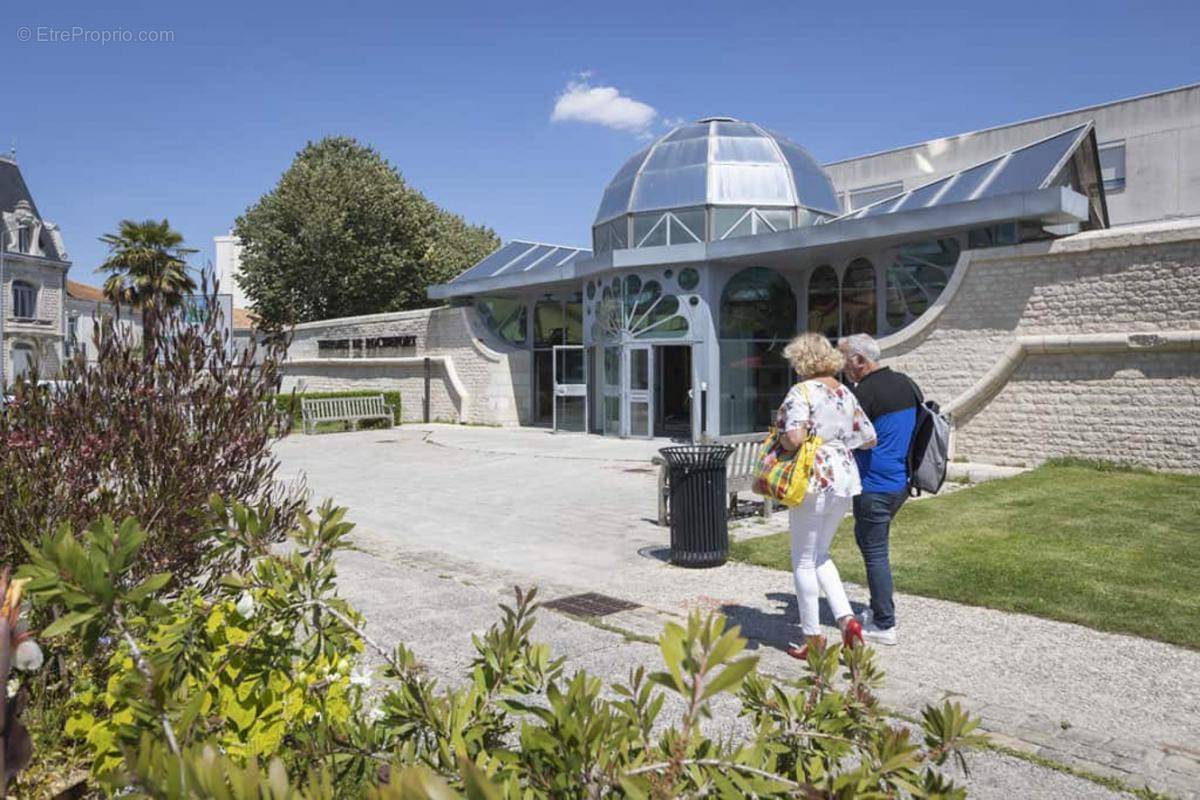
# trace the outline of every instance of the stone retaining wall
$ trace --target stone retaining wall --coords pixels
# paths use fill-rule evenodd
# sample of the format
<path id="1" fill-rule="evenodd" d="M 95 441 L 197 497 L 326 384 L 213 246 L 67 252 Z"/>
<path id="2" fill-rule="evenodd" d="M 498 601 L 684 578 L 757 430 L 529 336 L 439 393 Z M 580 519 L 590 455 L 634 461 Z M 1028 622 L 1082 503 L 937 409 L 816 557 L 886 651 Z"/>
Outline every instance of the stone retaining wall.
<path id="1" fill-rule="evenodd" d="M 419 421 L 423 415 L 425 356 L 431 357 L 431 419 L 479 424 L 518 425 L 525 420 L 529 406 L 530 353 L 513 348 L 493 337 L 486 329 L 472 308 L 440 308 L 329 320 L 297 326 L 285 369 L 284 390 L 329 391 L 368 389 L 400 391 L 404 421 Z M 415 346 L 388 358 L 320 358 L 317 342 L 322 339 L 362 338 L 377 336 L 415 336 Z"/>
<path id="2" fill-rule="evenodd" d="M 917 378 L 930 398 L 966 410 L 956 421 L 955 458 L 1002 464 L 1032 464 L 1059 454 L 1127 461 L 1172 470 L 1200 470 L 1200 352 L 1195 333 L 1200 330 L 1200 223 L 1194 220 L 1092 232 L 1055 241 L 966 253 L 942 304 L 905 331 L 883 340 L 885 361 Z M 1128 344 L 1095 346 L 1096 334 L 1117 334 Z M 1017 352 L 1011 372 L 993 369 Z M 1140 346 L 1171 335 L 1171 346 Z M 1055 339 L 1058 347 L 1037 347 L 1041 339 Z M 996 383 L 997 372 L 1007 379 Z"/>

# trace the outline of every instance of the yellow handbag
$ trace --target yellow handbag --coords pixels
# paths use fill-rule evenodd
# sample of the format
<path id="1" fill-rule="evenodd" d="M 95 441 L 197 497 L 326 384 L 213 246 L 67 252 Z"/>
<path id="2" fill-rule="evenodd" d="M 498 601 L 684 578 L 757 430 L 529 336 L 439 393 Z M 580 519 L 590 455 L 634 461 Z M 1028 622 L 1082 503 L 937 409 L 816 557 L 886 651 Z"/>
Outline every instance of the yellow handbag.
<path id="1" fill-rule="evenodd" d="M 802 503 L 807 492 L 814 465 L 816 453 L 823 440 L 814 434 L 810 425 L 808 436 L 796 450 L 789 450 L 783 445 L 782 433 L 773 425 L 758 452 L 752 491 L 790 508 Z M 808 403 L 807 388 L 801 383 L 801 391 Z"/>

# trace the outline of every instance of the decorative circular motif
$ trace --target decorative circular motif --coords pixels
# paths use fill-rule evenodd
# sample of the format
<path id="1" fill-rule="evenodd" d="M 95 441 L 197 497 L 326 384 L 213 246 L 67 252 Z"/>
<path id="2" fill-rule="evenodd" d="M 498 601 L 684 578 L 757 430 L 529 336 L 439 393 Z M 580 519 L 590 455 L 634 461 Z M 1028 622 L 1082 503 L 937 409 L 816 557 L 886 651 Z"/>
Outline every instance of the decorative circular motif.
<path id="1" fill-rule="evenodd" d="M 602 298 L 596 308 L 596 321 L 604 338 L 610 341 L 620 340 L 625 337 L 654 339 L 659 338 L 677 338 L 688 334 L 688 322 L 686 317 L 680 316 L 680 301 L 675 295 L 664 295 L 661 283 L 653 279 L 643 282 L 637 275 L 627 275 L 623 281 L 617 279 L 612 287 L 603 287 Z"/>
<path id="2" fill-rule="evenodd" d="M 665 271 L 665 279 L 669 279 L 673 277 L 673 270 L 669 269 L 668 269 L 666 270 Z"/>
<path id="3" fill-rule="evenodd" d="M 699 283 L 699 275 L 696 269 L 689 267 L 682 269 L 679 274 L 678 281 L 680 288 L 686 291 L 690 291 L 696 288 Z"/>
<path id="4" fill-rule="evenodd" d="M 693 294 L 688 301 L 691 306 L 697 306 L 699 302 L 699 298 Z"/>

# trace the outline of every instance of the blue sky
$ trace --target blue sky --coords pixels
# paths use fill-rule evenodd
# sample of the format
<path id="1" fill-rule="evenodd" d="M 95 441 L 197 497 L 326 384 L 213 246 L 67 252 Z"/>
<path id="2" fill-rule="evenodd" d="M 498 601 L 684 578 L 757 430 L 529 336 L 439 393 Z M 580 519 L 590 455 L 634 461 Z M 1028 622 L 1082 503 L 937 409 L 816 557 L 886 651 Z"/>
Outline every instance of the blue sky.
<path id="1" fill-rule="evenodd" d="M 348 134 L 375 147 L 429 197 L 472 221 L 491 225 L 502 236 L 587 246 L 591 221 L 604 186 L 624 159 L 673 120 L 720 114 L 749 119 L 783 132 L 824 162 L 940 136 L 1200 81 L 1194 34 L 1200 27 L 1200 3 L 995 3 L 976 9 L 969 3 L 638 2 L 570 3 L 239 2 L 169 3 L 159 2 L 12 4 L 0 28 L 6 71 L 0 120 L 0 149 L 16 141 L 19 162 L 42 213 L 61 225 L 74 265 L 71 277 L 92 283 L 106 250 L 96 239 L 123 218 L 167 217 L 197 249 L 196 264 L 212 257 L 212 239 L 272 185 L 304 143 L 328 134 Z M 78 41 L 107 32 L 169 31 L 174 40 L 160 43 Z"/>

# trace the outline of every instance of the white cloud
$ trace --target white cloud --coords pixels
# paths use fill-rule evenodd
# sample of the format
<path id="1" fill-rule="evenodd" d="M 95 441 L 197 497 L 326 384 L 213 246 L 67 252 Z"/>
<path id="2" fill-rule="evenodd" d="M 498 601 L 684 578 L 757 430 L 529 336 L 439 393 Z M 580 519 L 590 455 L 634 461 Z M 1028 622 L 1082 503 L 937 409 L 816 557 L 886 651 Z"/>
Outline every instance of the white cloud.
<path id="1" fill-rule="evenodd" d="M 617 130 L 641 134 L 645 133 L 659 114 L 652 106 L 623 95 L 617 88 L 609 86 L 594 86 L 589 83 L 591 73 L 585 72 L 570 80 L 558 97 L 551 115 L 552 122 L 573 121 L 602 125 Z"/>

